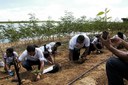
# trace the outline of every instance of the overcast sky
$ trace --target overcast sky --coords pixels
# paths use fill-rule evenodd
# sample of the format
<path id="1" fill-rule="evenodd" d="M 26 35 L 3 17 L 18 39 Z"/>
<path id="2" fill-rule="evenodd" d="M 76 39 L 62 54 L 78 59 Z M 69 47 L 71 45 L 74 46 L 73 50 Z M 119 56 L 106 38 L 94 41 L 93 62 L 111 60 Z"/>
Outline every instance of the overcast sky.
<path id="1" fill-rule="evenodd" d="M 77 18 L 84 15 L 85 16 L 87 16 L 87 18 L 95 18 L 97 13 L 101 11 L 104 11 L 106 7 L 107 8 L 111 10 L 110 11 L 107 15 L 112 17 L 112 19 L 119 19 L 119 20 L 123 17 L 128 18 L 128 0 L 1 0 L 0 3 L 0 21 L 4 21 L 13 20 L 11 21 L 18 20 L 28 20 L 30 16 L 27 14 L 32 13 L 34 13 L 37 19 L 38 18 L 40 20 L 47 20 L 49 16 L 54 20 L 59 20 L 61 16 L 64 16 L 65 12 L 65 11 L 72 12 L 75 17 Z"/>

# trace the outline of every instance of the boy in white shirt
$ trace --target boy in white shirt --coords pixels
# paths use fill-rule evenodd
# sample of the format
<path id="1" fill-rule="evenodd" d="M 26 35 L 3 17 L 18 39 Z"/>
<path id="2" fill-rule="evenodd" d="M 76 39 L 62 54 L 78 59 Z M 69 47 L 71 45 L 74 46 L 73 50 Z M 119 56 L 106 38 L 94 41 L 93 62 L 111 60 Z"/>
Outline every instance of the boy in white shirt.
<path id="1" fill-rule="evenodd" d="M 13 59 L 14 61 L 14 57 L 17 61 L 18 55 L 14 50 L 14 49 L 10 47 L 11 48 L 7 48 L 6 50 L 6 54 L 5 52 L 3 56 L 4 64 L 5 64 L 4 67 L 5 71 L 8 72 L 9 75 L 12 76 L 14 75 L 13 70 L 12 72 L 11 66 L 14 65 L 13 61 L 14 63 Z"/>
<path id="2" fill-rule="evenodd" d="M 43 53 L 42 52 L 39 48 L 34 48 L 36 47 L 32 45 L 28 45 L 26 50 L 22 53 L 18 59 L 21 63 L 22 61 L 22 66 L 28 71 L 32 71 L 32 66 L 34 65 L 38 65 L 38 70 L 40 70 L 40 72 L 42 72 L 44 67 L 44 61 L 46 61 L 47 63 L 47 61 L 44 57 Z M 39 73 L 38 72 L 37 79 L 38 81 L 40 78 L 41 73 Z"/>
<path id="3" fill-rule="evenodd" d="M 43 45 L 44 46 L 39 47 L 42 51 L 44 55 L 44 56 L 52 65 L 54 62 L 51 56 L 52 54 L 55 58 L 55 54 L 57 53 L 57 48 L 62 45 L 61 44 L 60 42 L 51 42 L 51 43 Z"/>
<path id="4" fill-rule="evenodd" d="M 88 54 L 90 44 L 90 40 L 88 36 L 84 33 L 85 34 L 79 34 L 72 37 L 69 42 L 69 60 L 73 62 L 76 62 L 80 60 L 81 58 L 84 62 L 86 59 L 86 57 Z M 85 50 L 81 56 L 80 55 L 80 50 L 83 48 L 85 48 Z"/>
<path id="5" fill-rule="evenodd" d="M 99 54 L 103 52 L 102 50 L 103 46 L 101 40 L 99 39 L 100 35 L 96 35 L 92 42 L 90 44 L 89 51 L 88 55 L 89 54 L 93 51 L 96 51 L 97 54 Z"/>

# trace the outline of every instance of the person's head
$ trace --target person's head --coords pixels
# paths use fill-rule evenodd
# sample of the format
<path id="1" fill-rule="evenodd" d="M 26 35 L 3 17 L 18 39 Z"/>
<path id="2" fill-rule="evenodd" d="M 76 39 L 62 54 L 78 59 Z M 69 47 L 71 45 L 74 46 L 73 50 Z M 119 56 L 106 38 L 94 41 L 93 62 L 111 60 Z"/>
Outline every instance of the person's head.
<path id="1" fill-rule="evenodd" d="M 61 42 L 56 42 L 56 46 L 59 47 L 57 46 L 61 46 Z"/>
<path id="2" fill-rule="evenodd" d="M 122 32 L 118 32 L 117 34 L 119 38 L 120 37 L 122 40 L 123 38 L 123 33 Z"/>
<path id="3" fill-rule="evenodd" d="M 11 48 L 7 48 L 6 51 L 7 57 L 13 56 L 13 50 L 14 52 L 13 48 L 9 47 Z"/>
<path id="4" fill-rule="evenodd" d="M 79 35 L 77 38 L 77 43 L 81 44 L 82 43 L 84 42 L 85 37 L 83 35 Z"/>
<path id="5" fill-rule="evenodd" d="M 34 56 L 35 54 L 35 46 L 31 45 L 28 45 L 27 47 L 27 51 L 29 55 Z"/>

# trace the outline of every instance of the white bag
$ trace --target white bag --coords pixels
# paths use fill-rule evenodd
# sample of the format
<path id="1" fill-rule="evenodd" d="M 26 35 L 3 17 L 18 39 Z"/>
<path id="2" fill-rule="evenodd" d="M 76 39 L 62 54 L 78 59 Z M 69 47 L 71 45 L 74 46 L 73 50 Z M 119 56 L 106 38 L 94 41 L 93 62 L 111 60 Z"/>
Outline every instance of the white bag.
<path id="1" fill-rule="evenodd" d="M 2 61 L 0 61 L 0 67 L 4 67 L 4 62 Z"/>
<path id="2" fill-rule="evenodd" d="M 58 64 L 55 64 L 43 70 L 42 74 L 49 73 L 54 73 L 58 72 L 61 68 L 62 67 Z"/>

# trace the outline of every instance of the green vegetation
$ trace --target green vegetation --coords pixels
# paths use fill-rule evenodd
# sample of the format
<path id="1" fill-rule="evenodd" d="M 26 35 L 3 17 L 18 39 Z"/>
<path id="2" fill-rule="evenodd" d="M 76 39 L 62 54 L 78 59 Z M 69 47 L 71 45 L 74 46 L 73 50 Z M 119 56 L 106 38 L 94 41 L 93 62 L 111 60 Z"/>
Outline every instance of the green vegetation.
<path id="1" fill-rule="evenodd" d="M 4 22 L 1 22 L 0 29 L 0 39 L 9 39 L 11 43 L 12 42 L 17 41 L 21 39 L 33 39 L 38 38 L 43 40 L 44 39 L 50 39 L 52 34 L 52 38 L 59 37 L 68 36 L 73 32 L 100 32 L 105 30 L 109 30 L 113 33 L 117 33 L 115 32 L 120 31 L 126 33 L 128 28 L 128 24 L 126 21 L 125 23 L 121 22 L 116 22 L 118 21 L 112 22 L 109 20 L 112 18 L 107 16 L 107 14 L 111 11 L 106 8 L 105 11 L 102 11 L 97 14 L 96 18 L 95 18 L 92 20 L 87 20 L 86 16 L 81 16 L 80 18 L 76 18 L 74 17 L 72 12 L 68 12 L 66 11 L 64 16 L 63 17 L 62 16 L 60 21 L 56 21 L 48 19 L 47 21 L 39 21 L 33 14 L 29 14 L 30 16 L 29 21 L 19 21 L 21 22 L 15 21 L 11 21 L 7 23 L 5 24 L 7 25 L 3 25 Z"/>

